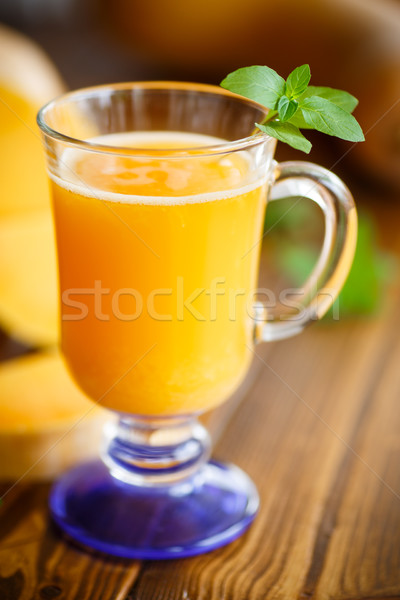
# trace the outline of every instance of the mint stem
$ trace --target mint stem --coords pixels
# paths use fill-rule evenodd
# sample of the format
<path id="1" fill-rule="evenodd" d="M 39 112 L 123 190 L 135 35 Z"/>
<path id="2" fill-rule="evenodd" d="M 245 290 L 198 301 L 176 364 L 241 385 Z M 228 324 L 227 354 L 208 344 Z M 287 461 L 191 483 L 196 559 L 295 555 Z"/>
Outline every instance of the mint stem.
<path id="1" fill-rule="evenodd" d="M 264 125 L 270 122 L 274 121 L 278 121 L 278 117 L 277 113 L 274 112 L 276 111 L 269 111 L 273 113 L 271 116 L 266 115 L 268 116 L 262 121 L 261 125 Z M 252 129 L 251 135 L 254 135 L 261 131 L 257 125 L 253 130 Z"/>

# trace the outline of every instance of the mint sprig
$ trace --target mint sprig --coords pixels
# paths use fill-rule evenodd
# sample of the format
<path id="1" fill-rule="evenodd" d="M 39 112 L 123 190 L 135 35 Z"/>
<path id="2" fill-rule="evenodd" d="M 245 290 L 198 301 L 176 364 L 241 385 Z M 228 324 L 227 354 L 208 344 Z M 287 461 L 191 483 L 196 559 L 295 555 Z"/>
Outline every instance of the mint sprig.
<path id="1" fill-rule="evenodd" d="M 311 144 L 301 132 L 300 129 L 314 129 L 323 133 L 353 142 L 359 142 L 365 139 L 361 128 L 352 113 L 358 103 L 357 99 L 346 91 L 325 87 L 308 85 L 311 77 L 309 65 L 305 64 L 293 70 L 289 75 L 286 81 L 271 68 L 264 66 L 253 66 L 241 68 L 229 74 L 220 84 L 223 88 L 246 97 L 259 103 L 269 109 L 266 119 L 261 123 L 254 124 L 259 130 L 297 149 L 309 153 L 311 149 Z"/>

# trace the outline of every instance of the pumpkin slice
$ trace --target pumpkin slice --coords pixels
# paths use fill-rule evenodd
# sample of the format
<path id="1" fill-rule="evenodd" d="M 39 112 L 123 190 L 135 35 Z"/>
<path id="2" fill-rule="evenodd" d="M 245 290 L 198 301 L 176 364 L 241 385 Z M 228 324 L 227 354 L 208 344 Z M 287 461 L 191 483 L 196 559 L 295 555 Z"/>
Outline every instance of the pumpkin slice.
<path id="1" fill-rule="evenodd" d="M 17 339 L 29 345 L 51 345 L 57 343 L 58 333 L 58 296 L 54 234 L 51 213 L 48 209 L 20 215 L 8 216 L 0 220 L 0 324 L 5 331 Z"/>
<path id="2" fill-rule="evenodd" d="M 49 193 L 46 175 L 44 156 L 38 127 L 36 123 L 36 115 L 39 108 L 45 103 L 64 91 L 64 85 L 54 66 L 44 52 L 31 40 L 7 27 L 0 25 L 0 217 L 5 214 L 25 211 L 30 208 L 49 207 Z"/>
<path id="3" fill-rule="evenodd" d="M 16 480 L 20 478 L 52 478 L 70 466 L 98 454 L 104 423 L 110 419 L 110 413 L 89 400 L 74 384 L 65 367 L 62 358 L 58 353 L 50 354 L 42 352 L 11 360 L 0 365 L 0 479 L 5 480 Z"/>

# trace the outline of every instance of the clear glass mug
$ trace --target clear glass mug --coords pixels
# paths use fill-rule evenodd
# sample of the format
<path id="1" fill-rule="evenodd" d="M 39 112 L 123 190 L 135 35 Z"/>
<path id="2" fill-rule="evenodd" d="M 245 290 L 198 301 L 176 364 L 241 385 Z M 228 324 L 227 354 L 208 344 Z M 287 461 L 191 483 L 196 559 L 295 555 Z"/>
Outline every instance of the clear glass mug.
<path id="1" fill-rule="evenodd" d="M 103 86 L 72 92 L 47 104 L 39 113 L 38 122 L 42 132 L 52 190 L 60 277 L 62 350 L 74 379 L 92 400 L 119 414 L 118 424 L 108 430 L 101 460 L 76 467 L 55 483 L 50 498 L 51 514 L 62 530 L 82 544 L 107 553 L 134 558 L 165 558 L 194 555 L 218 547 L 238 537 L 248 526 L 258 510 L 258 494 L 252 482 L 239 468 L 209 460 L 210 438 L 196 417 L 226 400 L 246 375 L 256 343 L 285 338 L 297 333 L 326 312 L 340 290 L 351 266 L 356 241 L 357 221 L 354 202 L 346 186 L 333 173 L 308 162 L 275 163 L 273 157 L 276 141 L 263 134 L 253 135 L 254 123 L 262 121 L 266 113 L 262 106 L 214 86 L 165 82 L 147 82 Z M 292 316 L 276 317 L 254 300 L 266 203 L 288 196 L 309 198 L 320 206 L 325 216 L 325 236 L 319 260 L 303 290 L 302 303 Z"/>

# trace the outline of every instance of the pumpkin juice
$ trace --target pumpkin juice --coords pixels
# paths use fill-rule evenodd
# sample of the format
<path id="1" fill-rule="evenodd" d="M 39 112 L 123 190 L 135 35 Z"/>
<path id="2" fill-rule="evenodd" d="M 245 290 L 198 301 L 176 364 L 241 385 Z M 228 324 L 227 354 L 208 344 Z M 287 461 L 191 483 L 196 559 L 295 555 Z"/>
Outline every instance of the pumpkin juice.
<path id="1" fill-rule="evenodd" d="M 254 326 L 249 299 L 257 279 L 259 250 L 266 200 L 266 175 L 251 178 L 247 152 L 207 154 L 206 147 L 223 141 L 198 134 L 166 132 L 137 132 L 104 136 L 93 141 L 104 146 L 103 151 L 66 149 L 62 158 L 65 177 L 51 176 L 59 261 L 62 319 L 62 342 L 64 355 L 77 382 L 92 399 L 113 410 L 140 415 L 172 415 L 205 411 L 224 401 L 244 377 L 250 361 Z M 121 147 L 110 152 L 105 146 Z"/>

